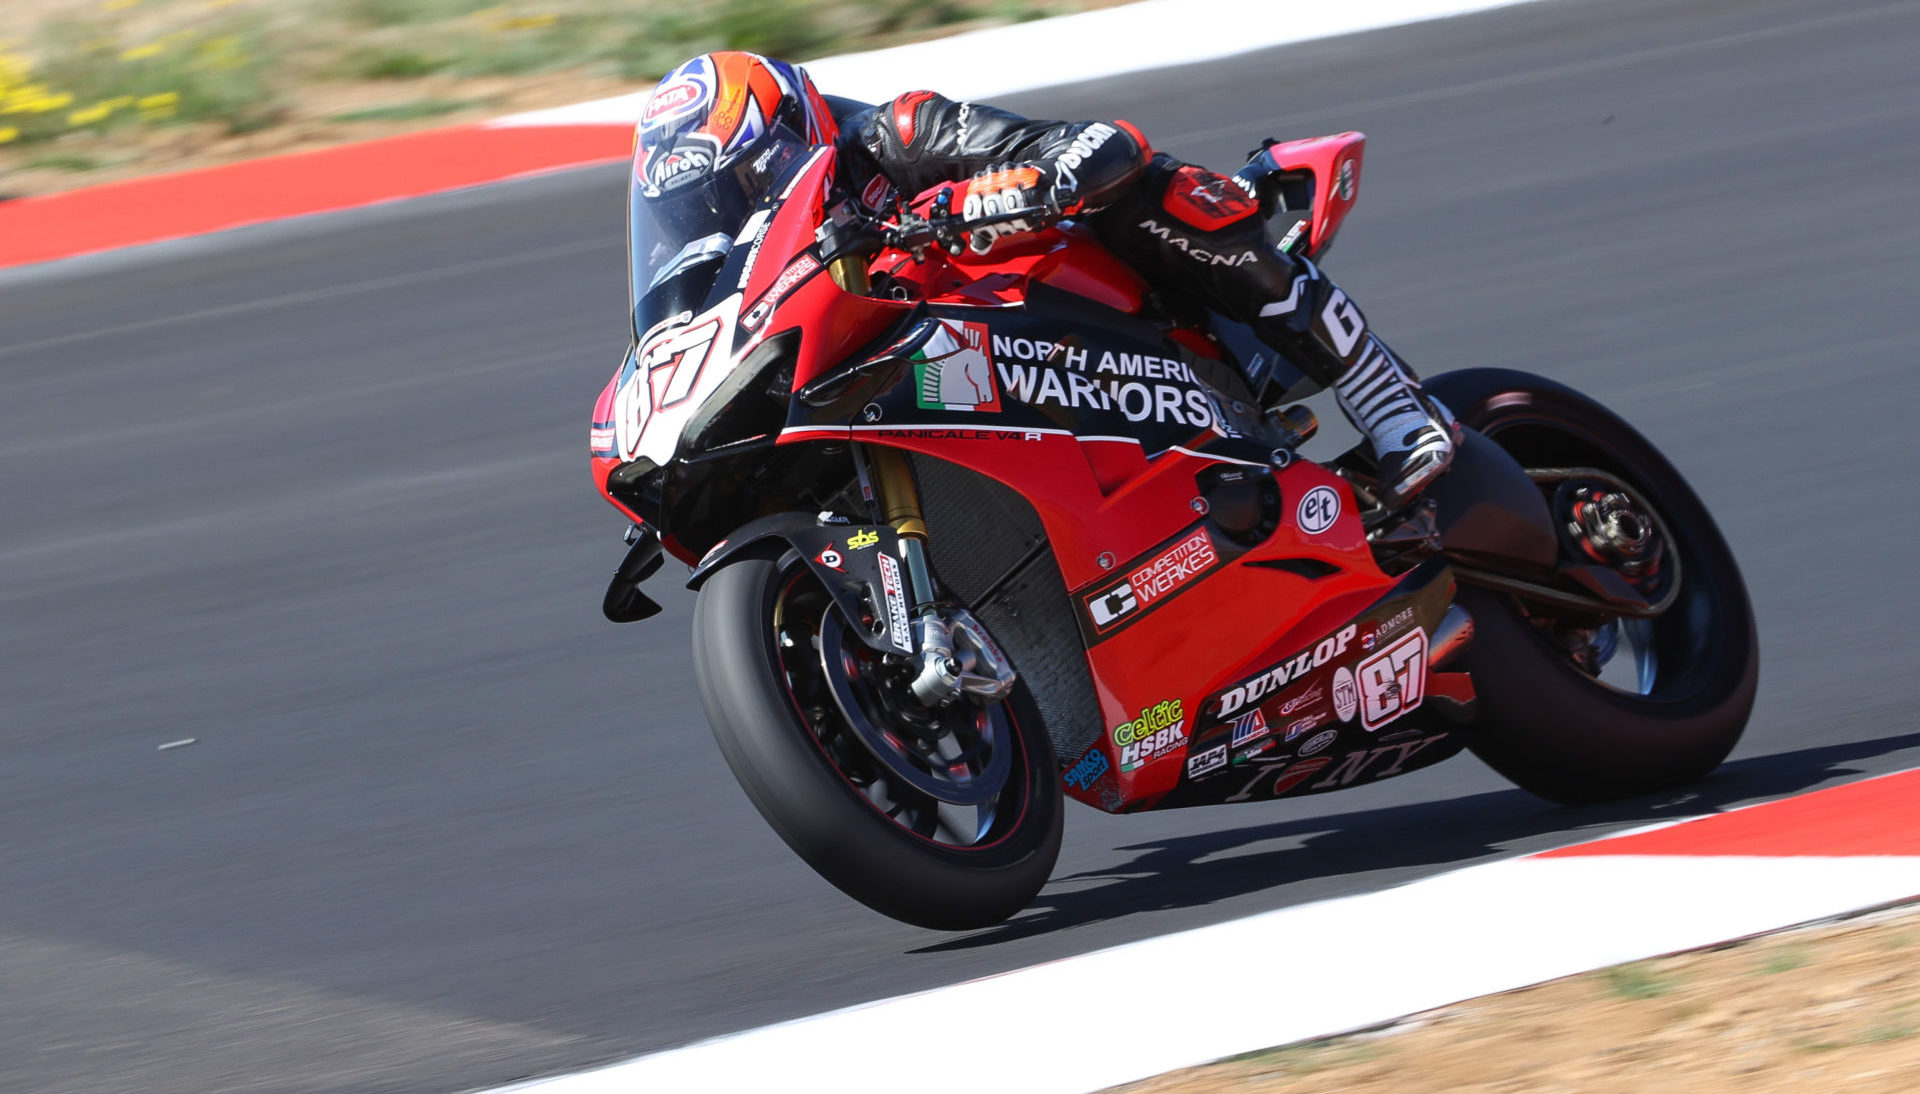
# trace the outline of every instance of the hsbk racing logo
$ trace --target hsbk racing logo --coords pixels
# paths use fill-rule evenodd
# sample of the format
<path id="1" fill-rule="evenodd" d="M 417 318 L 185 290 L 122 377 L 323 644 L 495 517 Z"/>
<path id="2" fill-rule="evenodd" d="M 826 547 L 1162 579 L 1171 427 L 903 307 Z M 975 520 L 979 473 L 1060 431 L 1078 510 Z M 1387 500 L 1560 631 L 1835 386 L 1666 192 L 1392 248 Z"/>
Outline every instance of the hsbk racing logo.
<path id="1" fill-rule="evenodd" d="M 1177 699 L 1164 701 L 1142 710 L 1136 719 L 1116 726 L 1112 732 L 1114 742 L 1121 747 L 1121 771 L 1132 771 L 1151 759 L 1168 753 L 1185 743 L 1183 702 Z"/>

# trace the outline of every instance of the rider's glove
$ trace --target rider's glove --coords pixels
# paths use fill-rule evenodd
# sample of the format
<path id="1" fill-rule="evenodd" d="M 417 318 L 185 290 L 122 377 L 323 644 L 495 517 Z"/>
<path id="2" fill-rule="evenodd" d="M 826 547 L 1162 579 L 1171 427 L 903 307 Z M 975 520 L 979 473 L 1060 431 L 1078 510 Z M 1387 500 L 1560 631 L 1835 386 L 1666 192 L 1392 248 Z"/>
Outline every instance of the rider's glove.
<path id="1" fill-rule="evenodd" d="M 994 166 L 975 175 L 969 182 L 962 210 L 963 221 L 1019 213 L 1025 216 L 968 229 L 969 248 L 976 254 L 985 254 L 1001 236 L 1037 231 L 1058 219 L 1069 195 L 1063 195 L 1050 170 L 1038 163 L 1025 162 Z"/>

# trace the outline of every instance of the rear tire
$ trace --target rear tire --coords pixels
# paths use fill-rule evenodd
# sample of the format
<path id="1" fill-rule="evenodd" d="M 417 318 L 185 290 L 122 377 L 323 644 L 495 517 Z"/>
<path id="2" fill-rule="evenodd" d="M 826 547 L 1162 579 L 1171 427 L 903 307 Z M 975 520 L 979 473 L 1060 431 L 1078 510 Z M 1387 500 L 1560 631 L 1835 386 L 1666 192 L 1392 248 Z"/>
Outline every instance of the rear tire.
<path id="1" fill-rule="evenodd" d="M 1746 726 L 1757 690 L 1759 653 L 1751 605 L 1735 559 L 1702 502 L 1659 450 L 1607 408 L 1569 388 L 1536 376 L 1502 370 L 1468 370 L 1435 377 L 1427 386 L 1463 423 L 1487 435 L 1527 468 L 1592 467 L 1625 480 L 1663 519 L 1682 568 L 1678 597 L 1668 609 L 1637 630 L 1637 668 L 1627 688 L 1611 686 L 1576 666 L 1566 649 L 1553 641 L 1553 610 L 1504 593 L 1462 585 L 1458 600 L 1473 616 L 1476 634 L 1464 661 L 1474 679 L 1481 717 L 1469 745 L 1485 762 L 1523 788 L 1565 805 L 1595 803 L 1681 786 L 1706 776 L 1728 756 Z"/>
<path id="2" fill-rule="evenodd" d="M 820 683 L 807 675 L 826 672 L 818 655 L 825 612 L 836 612 L 799 559 L 790 553 L 782 560 L 744 558 L 714 573 L 700 589 L 694 613 L 693 655 L 697 683 L 716 741 L 742 788 L 777 834 L 825 879 L 855 899 L 894 919 L 938 930 L 966 930 L 998 924 L 1028 904 L 1049 877 L 1061 844 L 1063 807 L 1056 767 L 1037 708 L 1022 683 L 993 717 L 1010 730 L 992 738 L 994 748 L 1012 749 L 1011 768 L 993 801 L 961 810 L 960 828 L 976 827 L 974 843 L 956 828 L 943 843 L 931 817 L 939 810 L 954 811 L 894 780 L 831 702 L 820 701 Z"/>

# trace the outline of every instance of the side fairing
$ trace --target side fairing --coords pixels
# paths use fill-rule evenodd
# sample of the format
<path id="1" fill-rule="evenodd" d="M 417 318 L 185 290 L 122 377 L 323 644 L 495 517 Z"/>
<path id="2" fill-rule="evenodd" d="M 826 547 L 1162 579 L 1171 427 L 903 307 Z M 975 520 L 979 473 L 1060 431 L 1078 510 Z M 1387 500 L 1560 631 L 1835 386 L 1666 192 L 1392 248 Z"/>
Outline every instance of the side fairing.
<path id="1" fill-rule="evenodd" d="M 1451 578 L 1428 575 L 1401 589 L 1375 565 L 1349 489 L 1333 472 L 1256 443 L 1247 407 L 1210 363 L 1139 320 L 1050 308 L 1043 292 L 1025 308 L 934 306 L 924 321 L 933 327 L 856 399 L 836 403 L 814 426 L 796 422 L 786 439 L 847 437 L 935 456 L 1012 487 L 1033 507 L 1064 585 L 1090 672 L 1092 710 L 1067 740 L 1055 733 L 1069 795 L 1111 812 L 1262 798 L 1338 789 L 1416 769 L 1458 751 L 1461 736 L 1418 702 L 1428 684 L 1423 643 L 1445 610 Z"/>

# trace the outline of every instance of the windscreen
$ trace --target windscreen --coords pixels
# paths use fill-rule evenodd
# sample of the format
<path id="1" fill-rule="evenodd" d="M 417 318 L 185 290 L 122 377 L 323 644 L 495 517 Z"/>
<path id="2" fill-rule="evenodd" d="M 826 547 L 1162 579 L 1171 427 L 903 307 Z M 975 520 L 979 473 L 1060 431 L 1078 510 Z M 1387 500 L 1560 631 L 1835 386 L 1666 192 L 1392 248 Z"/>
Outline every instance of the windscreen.
<path id="1" fill-rule="evenodd" d="M 712 143 L 696 133 L 669 146 L 640 150 L 630 190 L 629 240 L 634 329 L 636 338 L 678 313 L 703 311 L 716 275 L 750 215 L 764 203 L 788 168 L 803 158 L 810 146 L 783 124 L 774 126 L 743 150 L 721 161 L 714 153 Z"/>

